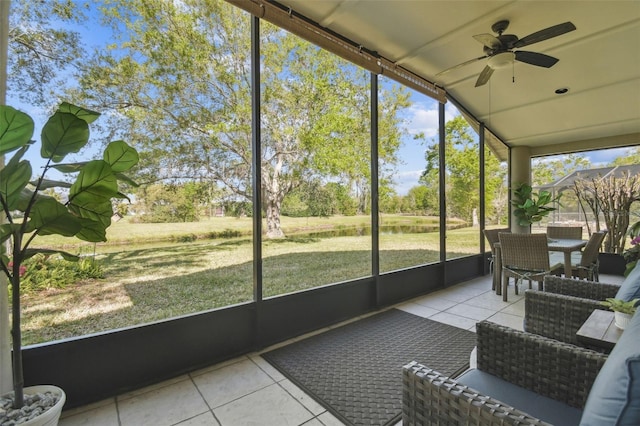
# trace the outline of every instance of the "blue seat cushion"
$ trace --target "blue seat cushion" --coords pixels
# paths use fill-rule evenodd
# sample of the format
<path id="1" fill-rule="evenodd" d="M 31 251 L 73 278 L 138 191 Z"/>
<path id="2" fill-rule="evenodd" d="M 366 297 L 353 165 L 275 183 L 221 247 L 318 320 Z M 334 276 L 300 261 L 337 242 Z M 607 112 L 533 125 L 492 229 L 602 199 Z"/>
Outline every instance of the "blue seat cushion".
<path id="1" fill-rule="evenodd" d="M 625 301 L 629 301 L 640 297 L 640 262 L 638 262 L 635 267 L 625 279 L 622 284 L 615 297 L 615 298 L 620 299 Z"/>
<path id="2" fill-rule="evenodd" d="M 595 380 L 586 402 L 580 426 L 601 426 L 605 425 L 628 426 L 640 426 L 640 310 L 638 310 L 625 329 Z"/>
<path id="3" fill-rule="evenodd" d="M 492 375 L 477 369 L 471 369 L 455 379 L 456 381 L 484 394 L 548 423 L 565 426 L 578 425 L 582 414 L 581 410 L 523 388 Z"/>

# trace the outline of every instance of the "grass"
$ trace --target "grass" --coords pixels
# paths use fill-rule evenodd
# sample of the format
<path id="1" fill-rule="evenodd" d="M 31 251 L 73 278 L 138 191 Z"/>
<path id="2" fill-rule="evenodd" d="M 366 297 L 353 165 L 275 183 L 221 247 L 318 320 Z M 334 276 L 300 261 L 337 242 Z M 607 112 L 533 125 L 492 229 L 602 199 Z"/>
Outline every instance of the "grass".
<path id="1" fill-rule="evenodd" d="M 40 239 L 40 246 L 57 247 L 64 246 L 68 251 L 89 253 L 95 251 L 105 273 L 105 279 L 77 282 L 64 289 L 53 289 L 23 296 L 24 344 L 32 344 L 125 327 L 249 301 L 253 299 L 251 218 L 214 218 L 207 221 L 183 224 L 132 224 L 122 220 L 109 228 L 109 244 L 91 245 L 73 244 L 59 237 L 49 236 Z M 338 218 L 283 218 L 283 227 L 289 238 L 263 241 L 263 279 L 264 297 L 270 297 L 371 275 L 371 238 L 367 236 L 320 238 L 309 236 L 308 231 L 320 229 L 367 226 L 362 217 Z M 434 233 L 382 235 L 380 239 L 380 263 L 382 272 L 439 261 L 439 233 Z M 478 252 L 478 229 L 464 228 L 448 232 L 448 258 Z M 433 224 L 433 218 L 396 216 L 382 218 L 382 223 Z M 234 229 L 244 236 L 224 239 L 204 239 L 208 235 L 222 229 Z M 175 242 L 183 234 L 197 235 L 195 241 L 179 243 Z"/>

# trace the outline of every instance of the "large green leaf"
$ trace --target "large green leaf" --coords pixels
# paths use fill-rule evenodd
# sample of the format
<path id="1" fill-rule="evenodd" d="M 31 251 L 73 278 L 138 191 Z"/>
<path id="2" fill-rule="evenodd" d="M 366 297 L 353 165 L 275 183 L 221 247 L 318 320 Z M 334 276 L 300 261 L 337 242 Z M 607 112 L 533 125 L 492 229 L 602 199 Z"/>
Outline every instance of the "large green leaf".
<path id="1" fill-rule="evenodd" d="M 83 161 L 85 162 L 68 163 L 53 165 L 51 165 L 51 167 L 61 172 L 62 173 L 73 173 L 78 172 L 89 162 L 87 161 Z"/>
<path id="2" fill-rule="evenodd" d="M 19 209 L 21 193 L 25 189 L 31 178 L 32 170 L 30 163 L 25 160 L 19 161 L 20 155 L 15 155 L 6 166 L 0 170 L 0 196 L 9 211 Z"/>
<path id="3" fill-rule="evenodd" d="M 113 141 L 106 147 L 104 154 L 104 160 L 111 165 L 112 170 L 115 172 L 121 172 L 129 170 L 138 163 L 139 159 L 138 152 L 123 141 Z"/>
<path id="4" fill-rule="evenodd" d="M 73 200 L 73 202 L 69 204 L 69 208 L 76 214 L 83 218 L 101 223 L 104 228 L 108 227 L 110 225 L 113 214 L 113 210 L 110 198 L 105 198 L 101 200 L 94 196 L 84 193 L 86 194 L 81 194 Z"/>
<path id="5" fill-rule="evenodd" d="M 40 197 L 35 202 L 31 212 L 31 226 L 36 229 L 39 235 L 49 235 L 56 234 L 69 237 L 76 235 L 81 229 L 81 225 L 77 217 L 70 213 L 66 207 L 52 197 Z"/>
<path id="6" fill-rule="evenodd" d="M 0 155 L 10 152 L 27 144 L 33 136 L 34 128 L 34 122 L 28 115 L 9 106 L 4 105 L 0 105 Z"/>
<path id="7" fill-rule="evenodd" d="M 101 114 L 97 112 L 80 107 L 66 102 L 62 102 L 59 107 L 58 111 L 72 114 L 83 120 L 89 124 L 96 120 Z"/>
<path id="8" fill-rule="evenodd" d="M 57 163 L 63 160 L 67 154 L 77 152 L 85 146 L 89 139 L 89 128 L 87 122 L 70 113 L 64 113 L 58 111 L 49 119 L 42 129 L 41 138 L 41 156 L 44 158 L 51 158 L 52 161 Z"/>
<path id="9" fill-rule="evenodd" d="M 45 179 L 44 179 L 39 182 L 39 190 L 45 190 L 51 188 L 69 188 L 71 187 L 71 183 L 62 181 L 57 181 Z M 36 182 L 32 182 L 32 183 L 35 187 Z"/>
<path id="10" fill-rule="evenodd" d="M 97 222 L 87 219 L 82 219 L 81 222 L 83 226 L 80 232 L 75 237 L 85 241 L 92 242 L 102 242 L 107 241 L 106 234 L 106 229 L 109 225 L 105 226 L 99 222 Z"/>
<path id="11" fill-rule="evenodd" d="M 30 258 L 37 254 L 43 254 L 47 255 L 56 254 L 60 254 L 65 260 L 70 261 L 77 261 L 80 259 L 79 256 L 63 251 L 59 250 L 49 249 L 41 249 L 35 248 L 37 249 L 29 249 L 25 250 L 25 254 L 24 259 Z"/>
<path id="12" fill-rule="evenodd" d="M 7 223 L 5 223 L 0 225 L 0 243 L 4 243 L 6 241 L 12 236 L 15 231 L 19 230 L 20 226 L 20 224 L 12 223 L 14 224 Z"/>
<path id="13" fill-rule="evenodd" d="M 85 204 L 87 201 L 87 197 L 91 195 L 97 197 L 100 201 L 105 198 L 110 198 L 116 195 L 118 191 L 116 175 L 114 175 L 110 165 L 106 162 L 102 160 L 95 160 L 87 163 L 81 170 L 76 180 L 71 187 L 69 197 L 70 202 L 75 203 L 75 199 L 82 195 Z"/>
<path id="14" fill-rule="evenodd" d="M 24 187 L 19 196 L 18 204 L 16 209 L 24 213 L 28 207 L 29 203 L 31 203 L 34 196 L 34 192 L 28 187 Z M 35 195 L 36 198 L 40 196 L 40 193 Z"/>

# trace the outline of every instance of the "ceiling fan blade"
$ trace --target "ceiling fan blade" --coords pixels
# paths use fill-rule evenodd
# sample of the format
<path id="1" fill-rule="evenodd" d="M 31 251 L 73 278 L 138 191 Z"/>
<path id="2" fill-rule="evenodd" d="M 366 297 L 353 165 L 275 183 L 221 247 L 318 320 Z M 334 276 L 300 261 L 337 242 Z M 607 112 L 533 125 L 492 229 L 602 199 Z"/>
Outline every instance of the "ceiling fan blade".
<path id="1" fill-rule="evenodd" d="M 491 67 L 487 65 L 482 71 L 479 76 L 475 84 L 475 88 L 483 85 L 487 83 L 494 71 Z"/>
<path id="2" fill-rule="evenodd" d="M 549 68 L 556 64 L 559 60 L 556 58 L 543 54 L 535 52 L 525 51 L 515 51 L 515 59 L 518 61 L 533 65 L 542 67 Z"/>
<path id="3" fill-rule="evenodd" d="M 498 38 L 492 35 L 487 33 L 482 34 L 474 35 L 473 38 L 487 47 L 493 50 L 499 49 L 503 45 Z"/>
<path id="4" fill-rule="evenodd" d="M 487 55 L 469 60 L 449 68 L 442 71 L 436 74 L 435 77 L 437 77 L 443 74 L 458 68 L 460 68 L 467 65 L 475 62 L 479 60 L 484 59 L 488 57 L 488 55 Z"/>
<path id="5" fill-rule="evenodd" d="M 565 22 L 533 33 L 520 39 L 511 45 L 510 48 L 518 48 L 540 42 L 566 33 L 567 33 L 577 29 L 574 24 L 570 22 Z"/>

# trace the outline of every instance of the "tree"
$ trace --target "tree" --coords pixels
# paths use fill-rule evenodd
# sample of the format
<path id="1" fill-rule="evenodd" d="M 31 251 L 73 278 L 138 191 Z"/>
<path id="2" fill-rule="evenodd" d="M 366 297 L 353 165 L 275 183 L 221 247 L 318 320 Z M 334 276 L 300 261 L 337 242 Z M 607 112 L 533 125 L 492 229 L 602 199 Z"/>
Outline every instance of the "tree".
<path id="1" fill-rule="evenodd" d="M 532 187 L 550 184 L 565 176 L 579 170 L 589 169 L 591 166 L 590 160 L 586 157 L 580 154 L 570 154 L 550 157 L 538 158 L 532 160 Z"/>
<path id="2" fill-rule="evenodd" d="M 499 162 L 488 146 L 485 146 L 485 219 L 486 223 L 498 224 L 508 223 L 509 206 L 509 193 L 507 180 L 508 170 L 508 164 Z"/>
<path id="3" fill-rule="evenodd" d="M 636 164 L 640 164 L 640 145 L 635 147 L 631 148 L 627 154 L 619 157 L 615 158 L 611 164 L 613 166 L 632 165 Z"/>
<path id="4" fill-rule="evenodd" d="M 607 233 L 604 243 L 604 252 L 622 254 L 625 247 L 627 230 L 629 226 L 631 205 L 640 200 L 640 176 L 625 173 L 621 176 L 612 175 L 604 177 L 599 176 L 595 178 L 575 180 L 573 189 L 583 208 L 585 204 L 591 209 L 596 223 L 596 232 L 601 230 L 600 219 L 604 220 Z"/>
<path id="5" fill-rule="evenodd" d="M 51 0 L 34 2 L 33 0 L 12 0 L 9 18 L 7 71 L 9 84 L 7 88 L 9 97 L 16 98 L 32 106 L 37 105 L 51 107 L 46 100 L 55 99 L 68 80 L 68 74 L 74 72 L 84 57 L 84 50 L 77 32 L 70 30 L 68 26 L 61 28 L 59 24 L 77 24 L 85 21 L 86 17 L 85 12 L 88 6 L 87 2 L 67 0 Z"/>
<path id="6" fill-rule="evenodd" d="M 143 211 L 142 220 L 148 222 L 160 223 L 183 222 L 194 222 L 200 219 L 202 207 L 208 205 L 210 201 L 209 196 L 209 192 L 206 184 L 189 181 L 190 182 L 167 184 L 153 184 L 146 187 L 140 193 L 140 203 L 143 204 Z"/>
<path id="7" fill-rule="evenodd" d="M 462 218 L 469 222 L 472 221 L 473 209 L 479 207 L 479 162 L 478 143 L 472 134 L 472 130 L 462 116 L 457 116 L 445 124 L 445 154 L 447 166 L 446 173 L 447 215 Z M 432 192 L 440 188 L 437 184 L 439 165 L 439 149 L 438 142 L 434 140 L 427 147 L 425 155 L 427 166 L 419 181 L 429 187 Z M 486 162 L 498 161 L 489 157 Z M 491 200 L 487 200 L 487 205 L 491 204 Z M 434 193 L 431 198 L 436 199 Z"/>
<path id="8" fill-rule="evenodd" d="M 250 38 L 249 15 L 219 0 L 186 0 L 179 3 L 160 0 L 106 0 L 101 10 L 117 36 L 117 41 L 85 64 L 78 90 L 72 92 L 73 99 L 101 109 L 112 108 L 111 120 L 105 130 L 109 136 L 122 132 L 130 140 L 136 141 L 145 169 L 137 181 L 146 182 L 168 179 L 208 179 L 226 187 L 238 196 L 248 200 L 252 198 Z M 261 22 L 261 158 L 262 198 L 268 237 L 281 237 L 280 216 L 283 199 L 304 181 L 319 179 L 324 181 L 337 180 L 359 196 L 361 211 L 366 208 L 370 180 L 369 153 L 369 73 L 266 22 Z M 388 129 L 380 142 L 381 161 L 392 163 L 400 144 L 397 112 L 409 104 L 404 89 L 383 91 L 380 109 L 384 111 L 381 128 Z"/>
<path id="9" fill-rule="evenodd" d="M 433 196 L 433 192 L 430 192 L 426 186 L 413 186 L 408 192 L 407 198 L 408 197 L 412 206 L 413 206 L 415 211 L 419 211 L 424 214 L 429 214 L 430 206 L 437 205 L 437 200 L 430 200 L 429 198 Z"/>

